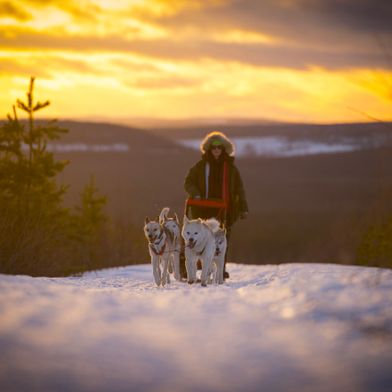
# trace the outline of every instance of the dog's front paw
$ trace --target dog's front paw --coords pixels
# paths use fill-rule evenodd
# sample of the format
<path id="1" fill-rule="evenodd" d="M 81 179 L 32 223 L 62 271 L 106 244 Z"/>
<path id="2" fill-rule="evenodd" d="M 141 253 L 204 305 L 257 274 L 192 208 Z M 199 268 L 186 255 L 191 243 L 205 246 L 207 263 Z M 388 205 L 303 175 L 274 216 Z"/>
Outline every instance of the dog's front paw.
<path id="1" fill-rule="evenodd" d="M 201 284 L 202 287 L 207 287 L 207 283 L 204 281 L 202 281 Z"/>
<path id="2" fill-rule="evenodd" d="M 190 284 L 190 285 L 194 283 L 194 281 L 192 280 L 188 280 L 188 284 Z"/>

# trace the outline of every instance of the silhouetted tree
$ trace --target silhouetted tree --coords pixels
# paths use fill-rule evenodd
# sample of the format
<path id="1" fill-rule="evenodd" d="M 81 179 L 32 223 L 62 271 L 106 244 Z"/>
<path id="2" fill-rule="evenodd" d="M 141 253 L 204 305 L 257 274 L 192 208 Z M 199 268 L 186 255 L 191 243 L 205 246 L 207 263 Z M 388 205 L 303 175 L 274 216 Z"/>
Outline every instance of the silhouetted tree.
<path id="1" fill-rule="evenodd" d="M 83 190 L 81 196 L 81 206 L 76 207 L 76 214 L 74 217 L 74 232 L 77 233 L 77 239 L 81 246 L 81 259 L 86 266 L 92 266 L 102 255 L 102 245 L 104 241 L 105 233 L 105 225 L 108 220 L 103 210 L 108 199 L 104 196 L 100 195 L 95 182 L 95 177 L 91 175 L 90 181 Z"/>
<path id="2" fill-rule="evenodd" d="M 358 248 L 356 260 L 359 264 L 392 268 L 392 214 L 389 208 L 385 208 L 385 206 L 381 205 L 378 212 L 377 221 L 370 223 L 365 231 Z M 392 62 L 392 49 L 382 37 L 378 36 L 377 42 L 386 61 L 387 66 L 391 68 Z M 388 93 L 387 98 L 392 104 L 392 79 L 389 74 L 383 71 L 376 71 L 376 73 L 383 82 Z M 384 121 L 364 111 L 360 111 L 353 109 L 373 121 L 377 121 L 391 131 L 392 129 L 390 122 Z M 392 190 L 389 188 L 382 190 L 390 195 L 392 194 Z M 392 134 L 390 131 L 388 143 L 390 144 L 392 140 Z M 381 154 L 379 160 L 384 159 Z"/>
<path id="3" fill-rule="evenodd" d="M 357 262 L 363 265 L 385 267 L 392 268 L 392 219 L 390 218 L 379 224 L 374 224 L 369 227 L 366 232 L 358 249 L 357 256 Z"/>
<path id="4" fill-rule="evenodd" d="M 92 248 L 99 255 L 99 244 L 97 240 L 97 233 L 102 227 L 105 221 L 103 210 L 106 199 L 97 195 L 97 191 L 93 178 L 83 192 L 82 205 L 74 214 L 70 209 L 63 207 L 63 197 L 68 187 L 57 185 L 56 176 L 63 171 L 68 162 L 55 160 L 54 155 L 47 148 L 48 141 L 55 140 L 68 131 L 58 126 L 56 120 L 37 124 L 34 117 L 35 113 L 50 105 L 49 100 L 43 103 L 34 101 L 34 78 L 31 77 L 26 102 L 17 99 L 17 107 L 28 115 L 28 122 L 19 122 L 16 106 L 13 106 L 13 113 L 7 115 L 7 120 L 0 128 L 0 271 L 10 273 L 45 274 L 49 275 L 76 272 L 87 267 L 79 258 L 79 253 L 74 250 L 82 247 L 89 255 L 89 264 L 93 261 Z"/>

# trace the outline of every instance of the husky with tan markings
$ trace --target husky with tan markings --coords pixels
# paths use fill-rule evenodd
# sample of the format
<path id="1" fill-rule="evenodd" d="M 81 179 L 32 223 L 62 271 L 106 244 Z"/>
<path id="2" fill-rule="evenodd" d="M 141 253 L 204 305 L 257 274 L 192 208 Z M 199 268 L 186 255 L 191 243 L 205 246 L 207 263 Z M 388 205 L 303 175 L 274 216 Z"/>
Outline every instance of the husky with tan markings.
<path id="1" fill-rule="evenodd" d="M 179 261 L 173 256 L 179 253 L 179 241 L 180 237 L 178 223 L 166 217 L 170 208 L 165 207 L 162 210 L 159 217 L 155 220 L 145 219 L 144 232 L 148 242 L 148 248 L 150 255 L 154 279 L 157 286 L 163 285 L 170 283 L 169 264 L 173 262 L 174 275 L 176 279 L 180 280 Z M 168 224 L 169 221 L 173 223 Z M 178 228 L 175 228 L 176 224 Z"/>

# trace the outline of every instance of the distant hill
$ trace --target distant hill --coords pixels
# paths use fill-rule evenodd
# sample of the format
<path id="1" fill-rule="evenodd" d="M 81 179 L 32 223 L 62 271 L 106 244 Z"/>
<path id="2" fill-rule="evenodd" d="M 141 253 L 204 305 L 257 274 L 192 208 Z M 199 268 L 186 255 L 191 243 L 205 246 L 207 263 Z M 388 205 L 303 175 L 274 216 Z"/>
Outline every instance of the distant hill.
<path id="1" fill-rule="evenodd" d="M 61 122 L 61 126 L 69 129 L 69 133 L 61 139 L 61 144 L 84 144 L 92 146 L 121 144 L 128 146 L 128 150 L 123 152 L 110 151 L 106 152 L 82 151 L 76 151 L 55 152 L 59 159 L 70 159 L 71 164 L 67 166 L 60 178 L 62 182 L 72 184 L 67 199 L 68 204 L 76 203 L 80 191 L 91 175 L 96 176 L 98 187 L 110 198 L 109 211 L 114 217 L 127 221 L 141 222 L 147 214 L 156 214 L 165 205 L 179 204 L 185 198 L 181 180 L 184 176 L 188 167 L 197 159 L 197 153 L 179 145 L 168 139 L 139 129 L 110 124 L 67 122 Z"/>
<path id="2" fill-rule="evenodd" d="M 214 130 L 219 130 L 232 137 L 237 136 L 285 136 L 291 138 L 309 138 L 313 140 L 321 140 L 348 137 L 364 137 L 371 138 L 375 136 L 388 138 L 392 142 L 392 122 L 387 122 L 383 123 L 377 122 L 370 123 L 328 124 L 313 124 L 266 122 L 253 123 L 251 122 L 240 122 L 226 122 L 194 126 L 178 126 L 174 127 L 160 126 L 149 128 L 149 131 L 157 135 L 164 135 L 172 139 L 179 138 L 184 138 L 203 137 L 205 134 Z"/>
<path id="3" fill-rule="evenodd" d="M 331 261 L 349 263 L 353 262 L 358 241 L 374 215 L 392 212 L 392 207 L 388 195 L 392 190 L 392 147 L 387 142 L 385 145 L 353 152 L 285 158 L 267 158 L 253 157 L 237 159 L 237 165 L 242 173 L 250 207 L 249 219 L 235 224 L 230 252 L 231 260 L 247 263 L 273 263 L 286 261 L 315 262 Z M 183 186 L 184 178 L 189 169 L 199 158 L 199 152 L 181 146 L 176 141 L 185 134 L 200 137 L 207 132 L 207 128 L 144 130 L 111 124 L 70 122 L 60 123 L 71 131 L 60 142 L 69 145 L 109 146 L 120 145 L 127 148 L 97 152 L 93 149 L 74 151 L 56 151 L 56 156 L 61 159 L 69 159 L 71 163 L 60 177 L 61 182 L 71 185 L 66 201 L 69 205 L 76 204 L 79 194 L 91 175 L 96 177 L 98 188 L 109 198 L 108 211 L 113 218 L 123 224 L 131 224 L 140 229 L 141 241 L 144 216 L 156 216 L 163 206 L 168 206 L 182 216 L 185 197 Z M 228 126 L 224 129 L 230 136 L 241 133 L 266 135 L 270 132 L 281 132 L 294 138 L 309 135 L 317 138 L 351 135 L 370 138 L 390 135 L 389 129 L 379 124 L 343 124 L 334 126 L 252 126 L 246 127 Z"/>
<path id="4" fill-rule="evenodd" d="M 151 118 L 149 117 L 131 117 L 117 118 L 113 120 L 103 117 L 98 116 L 93 119 L 87 118 L 80 120 L 84 122 L 114 123 L 132 127 L 139 127 L 144 129 L 169 128 L 183 128 L 198 127 L 202 126 L 209 127 L 216 125 L 228 124 L 233 125 L 254 125 L 261 124 L 265 125 L 272 124 L 283 124 L 283 122 L 270 119 L 258 118 L 254 119 L 242 118 L 200 118 L 178 119 Z"/>

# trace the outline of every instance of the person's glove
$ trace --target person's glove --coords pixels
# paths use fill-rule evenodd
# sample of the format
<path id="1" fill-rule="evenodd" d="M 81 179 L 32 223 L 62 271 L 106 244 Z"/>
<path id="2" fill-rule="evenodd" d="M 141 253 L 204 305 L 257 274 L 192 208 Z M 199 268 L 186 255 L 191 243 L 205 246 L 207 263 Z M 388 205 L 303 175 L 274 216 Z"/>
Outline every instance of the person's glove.
<path id="1" fill-rule="evenodd" d="M 246 219 L 248 214 L 248 212 L 246 211 L 242 212 L 240 214 L 240 219 Z"/>

